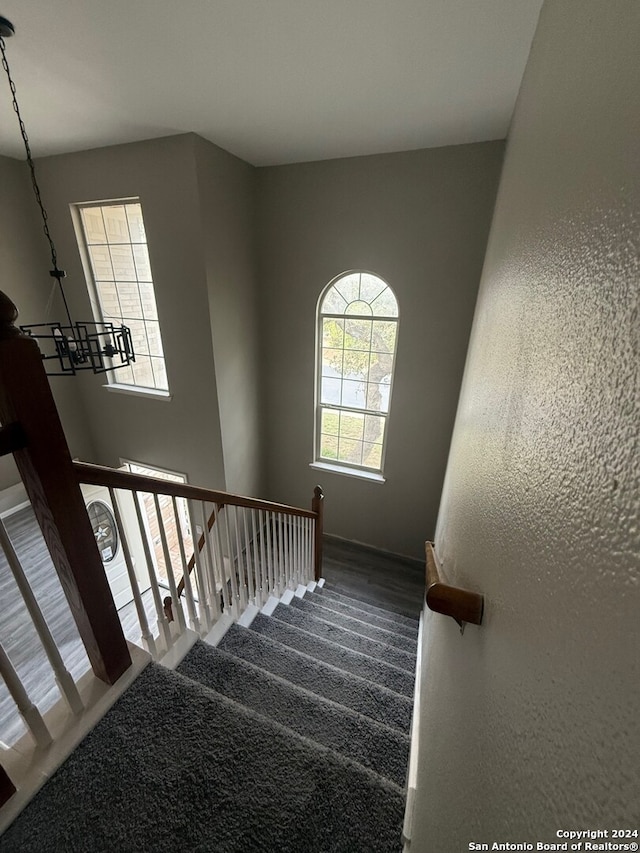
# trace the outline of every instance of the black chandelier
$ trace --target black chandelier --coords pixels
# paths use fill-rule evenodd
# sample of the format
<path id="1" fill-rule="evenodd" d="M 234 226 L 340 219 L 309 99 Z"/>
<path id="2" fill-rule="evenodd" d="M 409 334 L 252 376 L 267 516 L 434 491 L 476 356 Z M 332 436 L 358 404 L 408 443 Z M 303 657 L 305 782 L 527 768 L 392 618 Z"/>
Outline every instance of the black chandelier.
<path id="1" fill-rule="evenodd" d="M 130 330 L 126 325 L 116 325 L 112 322 L 74 321 L 69 309 L 62 281 L 66 276 L 66 272 L 58 267 L 56 248 L 49 230 L 47 212 L 42 201 L 26 129 L 22 119 L 16 95 L 16 89 L 6 56 L 4 39 L 15 35 L 15 29 L 10 21 L 0 15 L 0 47 L 1 61 L 9 83 L 13 108 L 17 117 L 29 167 L 34 194 L 41 213 L 44 233 L 48 241 L 51 253 L 52 267 L 50 275 L 56 282 L 63 301 L 68 323 L 43 323 L 19 327 L 22 331 L 37 340 L 48 375 L 74 375 L 81 370 L 91 370 L 96 374 L 130 365 L 135 359 Z"/>

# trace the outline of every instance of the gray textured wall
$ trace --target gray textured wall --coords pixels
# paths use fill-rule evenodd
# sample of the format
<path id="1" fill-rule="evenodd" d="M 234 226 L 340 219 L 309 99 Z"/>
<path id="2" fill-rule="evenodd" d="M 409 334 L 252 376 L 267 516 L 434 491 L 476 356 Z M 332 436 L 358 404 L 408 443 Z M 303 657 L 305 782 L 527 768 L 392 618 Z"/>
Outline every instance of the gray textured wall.
<path id="1" fill-rule="evenodd" d="M 423 851 L 467 850 L 469 841 L 558 841 L 557 829 L 637 828 L 640 822 L 638 625 L 640 574 L 638 407 L 640 236 L 640 173 L 638 169 L 640 98 L 640 5 L 632 0 L 551 0 L 544 7 L 514 116 L 478 302 L 435 540 L 447 580 L 486 594 L 486 618 L 482 628 L 469 627 L 462 639 L 453 621 L 430 613 L 425 631 L 425 669 L 416 834 L 412 850 Z"/>
<path id="2" fill-rule="evenodd" d="M 424 558 L 424 540 L 433 534 L 474 306 L 503 154 L 503 142 L 494 142 L 395 154 L 259 169 L 258 221 L 260 292 L 262 302 L 266 441 L 270 498 L 306 506 L 318 481 L 326 492 L 326 529 L 331 533 L 404 555 Z M 343 271 L 360 268 L 377 273 L 391 285 L 399 299 L 400 323 L 393 397 L 389 421 L 384 485 L 308 468 L 313 458 L 315 317 L 318 297 L 328 282 Z"/>

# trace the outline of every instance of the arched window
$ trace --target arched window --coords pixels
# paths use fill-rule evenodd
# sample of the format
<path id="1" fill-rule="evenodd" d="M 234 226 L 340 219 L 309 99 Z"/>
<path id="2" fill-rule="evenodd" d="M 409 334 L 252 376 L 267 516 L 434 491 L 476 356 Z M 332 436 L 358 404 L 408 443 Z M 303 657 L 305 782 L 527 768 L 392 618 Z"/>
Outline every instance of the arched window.
<path id="1" fill-rule="evenodd" d="M 391 395 L 398 327 L 398 303 L 388 283 L 372 273 L 356 271 L 342 275 L 329 284 L 321 296 L 318 305 L 317 365 L 316 392 L 316 462 L 372 472 L 382 472 Z"/>

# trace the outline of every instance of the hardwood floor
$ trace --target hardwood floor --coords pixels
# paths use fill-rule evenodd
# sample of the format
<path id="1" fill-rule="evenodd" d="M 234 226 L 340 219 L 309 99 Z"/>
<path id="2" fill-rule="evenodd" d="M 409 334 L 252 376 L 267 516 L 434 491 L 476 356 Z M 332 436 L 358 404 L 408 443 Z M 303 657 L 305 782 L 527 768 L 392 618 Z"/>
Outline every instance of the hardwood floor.
<path id="1" fill-rule="evenodd" d="M 323 552 L 323 566 L 322 573 L 327 582 L 335 583 L 351 593 L 387 609 L 394 610 L 417 619 L 422 608 L 425 589 L 424 566 L 417 561 L 393 555 L 333 537 L 325 537 Z"/>
<path id="2" fill-rule="evenodd" d="M 327 537 L 324 546 L 323 576 L 352 594 L 384 607 L 417 618 L 422 607 L 424 591 L 424 569 L 418 562 L 391 555 L 341 540 Z M 32 510 L 28 507 L 5 518 L 5 526 L 68 669 L 76 680 L 89 669 L 89 663 L 73 619 Z M 0 550 L 0 597 L 3 607 L 0 619 L 0 639 L 33 702 L 44 712 L 56 702 L 60 696 L 51 667 L 18 590 L 3 553 Z M 4 682 L 0 680 L 0 741 L 10 745 L 24 733 L 25 728 Z M 118 611 L 126 638 L 140 646 L 140 629 L 134 605 L 132 601 Z M 142 597 L 151 630 L 157 635 L 157 619 L 150 589 Z"/>
<path id="3" fill-rule="evenodd" d="M 76 681 L 89 667 L 89 661 L 31 507 L 28 507 L 4 519 L 7 530 L 28 579 L 68 669 Z M 60 699 L 53 672 L 2 551 L 0 549 L 0 599 L 2 607 L 0 618 L 0 640 L 30 697 L 43 713 Z M 0 678 L 0 741 L 6 744 L 14 743 L 26 730 L 4 683 Z M 126 639 L 140 645 L 140 630 L 133 601 L 119 611 Z M 150 589 L 142 596 L 151 629 L 157 634 L 155 612 Z"/>

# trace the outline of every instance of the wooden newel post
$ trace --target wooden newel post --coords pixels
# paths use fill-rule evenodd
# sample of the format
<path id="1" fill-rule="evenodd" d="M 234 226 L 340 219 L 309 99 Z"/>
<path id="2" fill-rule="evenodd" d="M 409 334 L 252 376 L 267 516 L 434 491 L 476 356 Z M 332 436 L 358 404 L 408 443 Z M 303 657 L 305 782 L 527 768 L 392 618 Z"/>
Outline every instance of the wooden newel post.
<path id="1" fill-rule="evenodd" d="M 20 332 L 14 325 L 18 312 L 9 298 L 0 291 L 0 422 L 4 425 L 19 424 L 24 447 L 12 450 L 15 460 L 95 674 L 107 683 L 114 683 L 132 663 L 95 540 L 66 440 L 36 341 Z"/>
<path id="2" fill-rule="evenodd" d="M 322 571 L 323 526 L 323 518 L 324 496 L 321 486 L 316 486 L 314 490 L 314 496 L 312 500 L 312 510 L 316 515 L 315 531 L 314 552 L 314 575 L 316 583 L 320 579 Z"/>

